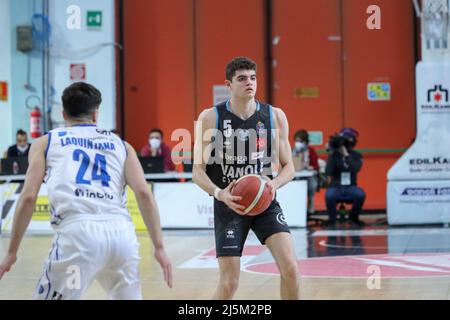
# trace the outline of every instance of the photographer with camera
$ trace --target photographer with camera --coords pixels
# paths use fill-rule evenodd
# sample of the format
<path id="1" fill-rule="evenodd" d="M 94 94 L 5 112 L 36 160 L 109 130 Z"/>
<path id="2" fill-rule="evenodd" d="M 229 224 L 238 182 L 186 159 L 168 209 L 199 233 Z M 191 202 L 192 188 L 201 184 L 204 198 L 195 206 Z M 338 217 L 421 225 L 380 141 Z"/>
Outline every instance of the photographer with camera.
<path id="1" fill-rule="evenodd" d="M 357 143 L 357 139 L 359 135 L 357 131 L 351 128 L 344 128 L 337 134 L 330 137 L 329 146 L 329 155 L 327 163 L 326 171 L 329 181 L 329 186 L 325 195 L 327 209 L 329 217 L 327 225 L 332 226 L 336 225 L 337 211 L 336 207 L 338 203 L 343 202 L 352 203 L 352 208 L 350 214 L 350 219 L 351 223 L 357 226 L 362 226 L 365 224 L 359 218 L 365 199 L 365 192 L 357 186 L 357 174 L 360 170 L 362 166 L 362 155 L 353 149 Z"/>

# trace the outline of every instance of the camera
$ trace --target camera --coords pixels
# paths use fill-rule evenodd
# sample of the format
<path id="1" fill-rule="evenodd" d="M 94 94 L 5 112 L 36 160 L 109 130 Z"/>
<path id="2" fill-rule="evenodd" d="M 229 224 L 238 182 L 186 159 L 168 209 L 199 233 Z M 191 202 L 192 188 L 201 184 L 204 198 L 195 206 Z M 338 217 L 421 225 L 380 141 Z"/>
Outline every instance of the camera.
<path id="1" fill-rule="evenodd" d="M 331 136 L 328 144 L 330 152 L 339 152 L 342 146 L 345 146 L 348 150 L 351 144 L 350 140 L 345 136 L 340 134 L 336 134 L 332 136 Z"/>

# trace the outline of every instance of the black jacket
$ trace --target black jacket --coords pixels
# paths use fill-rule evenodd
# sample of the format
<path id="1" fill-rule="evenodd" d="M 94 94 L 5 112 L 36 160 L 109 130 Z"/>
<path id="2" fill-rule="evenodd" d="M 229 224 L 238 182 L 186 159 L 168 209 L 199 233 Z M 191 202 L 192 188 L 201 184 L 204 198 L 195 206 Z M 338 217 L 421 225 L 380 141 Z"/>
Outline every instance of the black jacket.
<path id="1" fill-rule="evenodd" d="M 340 152 L 335 152 L 329 155 L 327 162 L 326 171 L 327 176 L 331 176 L 331 182 L 329 186 L 341 186 L 341 172 L 350 172 L 350 178 L 351 186 L 357 186 L 357 174 L 360 170 L 362 166 L 362 155 L 354 150 L 348 150 L 349 156 L 345 158 Z"/>
<path id="2" fill-rule="evenodd" d="M 28 155 L 30 148 L 30 144 L 28 144 L 28 147 L 26 151 L 24 152 L 23 153 L 18 150 L 17 145 L 13 145 L 8 148 L 7 152 L 7 156 L 8 158 L 15 157 L 28 157 Z"/>

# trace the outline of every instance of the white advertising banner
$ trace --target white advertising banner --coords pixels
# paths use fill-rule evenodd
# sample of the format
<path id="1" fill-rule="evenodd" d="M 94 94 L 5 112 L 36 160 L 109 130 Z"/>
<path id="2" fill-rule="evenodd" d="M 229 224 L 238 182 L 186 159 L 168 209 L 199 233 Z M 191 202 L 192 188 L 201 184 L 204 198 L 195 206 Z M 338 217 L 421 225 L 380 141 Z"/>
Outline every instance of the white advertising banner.
<path id="1" fill-rule="evenodd" d="M 414 224 L 424 224 L 441 223 L 446 224 L 450 223 L 450 181 L 416 181 L 413 183 L 410 181 L 393 181 L 388 183 L 388 199 L 387 199 L 389 211 L 388 218 L 389 225 Z"/>
<path id="2" fill-rule="evenodd" d="M 214 228 L 213 211 L 213 198 L 208 195 L 194 183 L 188 182 L 186 183 L 153 183 L 153 190 L 160 214 L 162 228 Z M 294 227 L 306 227 L 306 199 L 307 189 L 306 180 L 291 181 L 277 192 L 277 198 L 283 210 L 288 225 Z M 23 187 L 23 183 L 7 183 L 0 186 L 0 192 L 3 197 L 3 202 L 0 202 L 4 219 L 2 219 L 1 228 L 2 233 L 10 233 L 18 198 Z M 51 233 L 50 216 L 48 208 L 48 198 L 46 185 L 42 184 L 30 225 L 27 230 L 28 233 Z M 132 191 L 128 187 L 127 194 L 127 206 L 138 231 L 144 231 L 145 227 Z"/>
<path id="3" fill-rule="evenodd" d="M 447 191 L 450 183 L 450 63 L 425 62 L 421 61 L 416 66 L 417 134 L 415 142 L 394 165 L 388 172 L 387 205 L 388 222 L 392 224 L 405 223 L 436 223 L 443 222 L 442 218 L 449 206 Z"/>
<path id="4" fill-rule="evenodd" d="M 32 218 L 27 230 L 28 233 L 51 233 L 53 229 L 51 228 L 50 221 L 50 216 L 48 208 L 48 203 L 47 188 L 45 184 L 42 183 L 38 196 Z M 2 192 L 3 200 L 2 207 L 3 217 L 1 225 L 1 233 L 9 233 L 11 232 L 14 215 L 17 203 L 18 200 L 23 187 L 23 183 L 7 183 L 2 185 L 3 187 Z"/>
<path id="5" fill-rule="evenodd" d="M 163 227 L 172 228 L 214 228 L 213 198 L 193 183 L 155 183 L 153 187 L 156 201 L 161 214 L 161 223 Z M 277 192 L 277 198 L 283 211 L 284 215 L 289 226 L 294 227 L 306 227 L 306 209 L 307 187 L 306 180 L 291 181 Z"/>

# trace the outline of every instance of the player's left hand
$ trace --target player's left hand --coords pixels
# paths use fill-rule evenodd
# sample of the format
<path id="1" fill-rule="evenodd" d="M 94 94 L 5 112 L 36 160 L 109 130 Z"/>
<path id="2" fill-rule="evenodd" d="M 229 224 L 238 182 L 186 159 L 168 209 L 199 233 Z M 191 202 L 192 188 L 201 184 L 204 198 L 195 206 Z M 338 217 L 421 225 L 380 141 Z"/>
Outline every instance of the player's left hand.
<path id="1" fill-rule="evenodd" d="M 16 262 L 17 258 L 18 257 L 14 254 L 8 253 L 4 258 L 1 264 L 0 265 L 0 281 L 5 273 L 10 271 L 12 265 Z"/>
<path id="2" fill-rule="evenodd" d="M 272 198 L 272 200 L 275 199 L 276 190 L 278 189 L 278 186 L 275 181 L 270 179 L 269 177 L 264 176 L 262 177 L 269 181 L 266 182 L 266 184 L 270 187 Z"/>
<path id="3" fill-rule="evenodd" d="M 164 249 L 160 248 L 161 249 L 155 249 L 154 256 L 155 258 L 158 262 L 163 270 L 164 275 L 164 279 L 169 287 L 170 288 L 172 288 L 172 266 L 170 261 Z"/>

